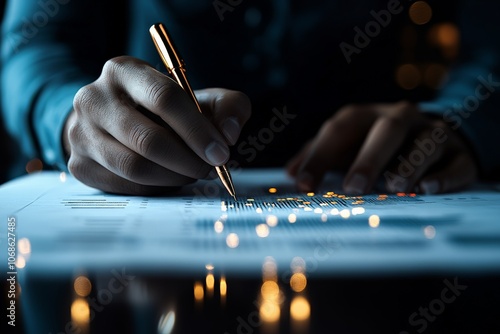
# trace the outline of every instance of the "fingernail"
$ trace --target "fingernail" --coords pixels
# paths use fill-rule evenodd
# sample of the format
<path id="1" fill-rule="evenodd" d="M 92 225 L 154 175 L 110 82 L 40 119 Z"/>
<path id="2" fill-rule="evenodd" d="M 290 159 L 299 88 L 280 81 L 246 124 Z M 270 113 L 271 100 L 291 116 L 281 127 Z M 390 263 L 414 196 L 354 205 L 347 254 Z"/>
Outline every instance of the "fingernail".
<path id="1" fill-rule="evenodd" d="M 226 146 L 214 141 L 209 145 L 208 146 L 205 151 L 206 156 L 212 165 L 219 166 L 223 164 L 229 157 L 229 151 Z"/>
<path id="2" fill-rule="evenodd" d="M 424 181 L 420 183 L 420 187 L 424 194 L 435 194 L 439 191 L 440 185 L 439 187 L 439 183 L 437 180 L 433 180 L 431 181 Z"/>
<path id="3" fill-rule="evenodd" d="M 297 185 L 300 191 L 312 191 L 314 187 L 314 180 L 312 176 L 309 172 L 303 171 L 298 174 L 297 179 Z"/>
<path id="4" fill-rule="evenodd" d="M 228 141 L 231 145 L 235 144 L 237 140 L 240 133 L 240 126 L 236 118 L 234 117 L 230 117 L 223 122 L 222 127 L 222 131 Z"/>
<path id="5" fill-rule="evenodd" d="M 364 194 L 367 183 L 367 179 L 366 176 L 359 174 L 354 174 L 350 179 L 344 188 L 345 188 L 345 191 L 349 194 Z"/>

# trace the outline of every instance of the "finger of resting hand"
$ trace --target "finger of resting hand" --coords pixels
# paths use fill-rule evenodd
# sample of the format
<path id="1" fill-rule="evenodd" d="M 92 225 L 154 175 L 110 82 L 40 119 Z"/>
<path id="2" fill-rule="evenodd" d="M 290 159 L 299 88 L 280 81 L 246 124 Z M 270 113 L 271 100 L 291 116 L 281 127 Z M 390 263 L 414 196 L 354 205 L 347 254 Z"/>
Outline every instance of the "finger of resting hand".
<path id="1" fill-rule="evenodd" d="M 95 143 L 94 149 L 89 151 L 89 157 L 118 176 L 138 184 L 157 186 L 176 186 L 193 182 L 194 179 L 171 171 L 145 158 L 118 142 L 108 135 L 104 140 Z"/>
<path id="2" fill-rule="evenodd" d="M 72 156 L 68 163 L 68 167 L 73 176 L 88 186 L 110 193 L 123 194 L 140 195 L 144 196 L 165 194 L 179 188 L 175 187 L 153 186 L 140 184 L 127 180 L 115 174 L 91 159 L 79 157 L 80 156 Z"/>
<path id="3" fill-rule="evenodd" d="M 132 98 L 135 103 L 139 104 L 162 118 L 182 139 L 195 153 L 207 162 L 215 166 L 224 164 L 229 159 L 229 151 L 224 138 L 210 121 L 198 111 L 196 106 L 184 90 L 170 78 L 157 71 L 147 64 L 127 57 L 118 57 L 106 63 L 104 71 L 113 73 L 108 76 Z"/>
<path id="4" fill-rule="evenodd" d="M 179 137 L 174 131 L 167 126 L 163 126 L 156 123 L 138 111 L 131 105 L 125 101 L 121 100 L 113 100 L 111 107 L 107 117 L 103 118 L 103 129 L 121 143 L 147 159 L 169 170 L 189 177 L 198 179 L 206 176 L 212 168 L 189 148 Z"/>
<path id="5" fill-rule="evenodd" d="M 351 166 L 345 178 L 343 189 L 348 193 L 353 194 L 362 194 L 369 190 L 381 172 L 387 165 L 394 154 L 400 147 L 405 139 L 408 127 L 407 125 L 390 117 L 385 117 L 377 119 L 370 130 L 354 162 Z"/>
<path id="6" fill-rule="evenodd" d="M 305 154 L 304 158 L 297 174 L 297 184 L 300 191 L 313 191 L 321 181 L 327 171 L 332 169 L 338 162 L 344 158 L 344 155 L 348 154 L 353 148 L 358 146 L 360 139 L 364 137 L 366 130 L 363 126 L 349 126 L 344 122 L 339 122 L 334 118 L 325 123 Z"/>
<path id="7" fill-rule="evenodd" d="M 424 177 L 419 183 L 419 188 L 423 193 L 430 194 L 450 192 L 459 190 L 473 183 L 477 178 L 478 171 L 474 161 L 473 160 L 470 155 L 462 153 L 456 156 L 445 166 L 440 170 Z"/>
<path id="8" fill-rule="evenodd" d="M 224 137 L 229 145 L 234 145 L 239 137 L 242 128 L 251 116 L 251 104 L 249 98 L 244 94 L 238 91 L 229 90 L 221 88 L 210 88 L 202 90 L 196 92 L 196 95 L 205 116 L 211 119 L 213 123 Z"/>
<path id="9" fill-rule="evenodd" d="M 419 179 L 428 172 L 429 169 L 441 159 L 443 158 L 444 148 L 444 144 L 438 144 L 432 141 L 431 130 L 425 130 L 419 134 L 403 154 L 399 155 L 394 163 L 390 168 L 390 172 L 398 176 L 397 179 L 392 181 L 386 180 L 386 189 L 390 192 L 407 192 L 412 190 Z"/>
<path id="10" fill-rule="evenodd" d="M 293 177 L 296 177 L 298 173 L 300 167 L 303 161 L 311 148 L 312 141 L 310 141 L 303 147 L 302 147 L 300 151 L 293 157 L 289 161 L 286 165 L 286 169 L 288 174 Z"/>

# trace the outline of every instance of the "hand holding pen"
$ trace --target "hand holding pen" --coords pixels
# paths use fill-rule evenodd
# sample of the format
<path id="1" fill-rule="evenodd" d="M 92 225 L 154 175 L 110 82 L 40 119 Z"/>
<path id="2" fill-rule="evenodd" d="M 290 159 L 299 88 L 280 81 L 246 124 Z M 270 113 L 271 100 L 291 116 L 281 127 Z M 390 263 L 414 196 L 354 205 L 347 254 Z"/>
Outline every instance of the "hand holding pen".
<path id="1" fill-rule="evenodd" d="M 186 91 L 174 80 L 156 70 L 144 61 L 126 56 L 110 59 L 104 66 L 100 77 L 92 83 L 81 88 L 74 98 L 73 110 L 66 122 L 63 141 L 65 150 L 69 157 L 68 168 L 75 177 L 89 186 L 113 193 L 144 195 L 159 194 L 206 177 L 213 168 L 223 166 L 229 158 L 229 145 L 235 144 L 243 126 L 250 116 L 251 109 L 249 100 L 243 93 L 219 88 L 206 89 L 195 92 L 202 114 Z"/>
<path id="2" fill-rule="evenodd" d="M 174 45 L 172 40 L 163 24 L 159 23 L 151 26 L 150 31 L 151 36 L 159 54 L 168 71 L 179 85 L 184 89 L 201 113 L 203 112 L 187 78 L 185 65 L 183 60 L 180 56 Z M 236 200 L 236 194 L 230 173 L 225 165 L 216 165 L 216 171 L 222 183 L 230 195 Z"/>

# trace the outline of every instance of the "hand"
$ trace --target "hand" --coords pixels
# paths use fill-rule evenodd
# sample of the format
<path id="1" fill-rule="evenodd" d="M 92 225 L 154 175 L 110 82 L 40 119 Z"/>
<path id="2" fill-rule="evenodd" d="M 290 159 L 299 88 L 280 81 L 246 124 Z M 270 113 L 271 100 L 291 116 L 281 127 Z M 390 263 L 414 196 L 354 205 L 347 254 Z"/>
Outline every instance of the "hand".
<path id="1" fill-rule="evenodd" d="M 207 176 L 214 167 L 226 163 L 229 157 L 229 145 L 235 144 L 241 129 L 250 116 L 250 101 L 243 93 L 217 88 L 197 91 L 196 94 L 204 114 L 200 113 L 193 102 L 179 85 L 141 60 L 130 57 L 120 57 L 109 60 L 104 66 L 101 76 L 94 82 L 80 89 L 74 99 L 74 109 L 67 121 L 65 128 L 64 145 L 69 156 L 68 169 L 78 179 L 88 185 L 108 192 L 145 195 L 165 192 L 171 187 L 178 187 Z"/>
<path id="2" fill-rule="evenodd" d="M 474 158 L 463 138 L 456 132 L 450 129 L 444 121 L 431 118 L 420 112 L 417 107 L 406 102 L 389 104 L 350 105 L 343 108 L 327 121 L 313 140 L 307 144 L 301 152 L 291 160 L 288 166 L 288 173 L 296 178 L 298 187 L 302 191 L 312 191 L 318 186 L 326 172 L 333 169 L 347 171 L 343 185 L 343 190 L 350 194 L 362 194 L 370 191 L 381 175 L 384 179 L 386 191 L 391 192 L 411 192 L 436 193 L 454 191 L 466 186 L 476 179 L 478 171 Z"/>

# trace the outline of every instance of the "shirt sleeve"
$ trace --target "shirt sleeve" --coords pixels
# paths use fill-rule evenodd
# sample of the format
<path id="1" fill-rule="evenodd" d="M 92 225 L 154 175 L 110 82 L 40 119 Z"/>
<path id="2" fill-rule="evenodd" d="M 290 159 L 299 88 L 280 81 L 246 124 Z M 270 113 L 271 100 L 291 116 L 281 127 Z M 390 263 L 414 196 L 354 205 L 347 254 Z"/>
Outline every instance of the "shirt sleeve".
<path id="1" fill-rule="evenodd" d="M 23 156 L 40 157 L 46 165 L 66 168 L 62 139 L 62 133 L 66 119 L 72 109 L 73 97 L 79 88 L 95 80 L 101 68 L 95 68 L 96 64 L 103 64 L 105 39 L 97 30 L 102 19 L 97 1 L 41 0 L 12 0 L 7 3 L 2 30 L 2 109 L 7 130 L 20 144 Z"/>
<path id="2" fill-rule="evenodd" d="M 476 155 L 483 176 L 489 176 L 496 172 L 500 171 L 500 152 L 497 146 L 500 141 L 500 51 L 500 21 L 497 16 L 500 11 L 500 3 L 485 0 L 477 1 L 462 1 L 459 14 L 459 21 L 461 37 L 461 43 L 459 60 L 449 74 L 448 79 L 434 100 L 420 103 L 420 107 L 423 112 L 437 114 L 453 129 L 462 133 L 469 141 Z"/>

